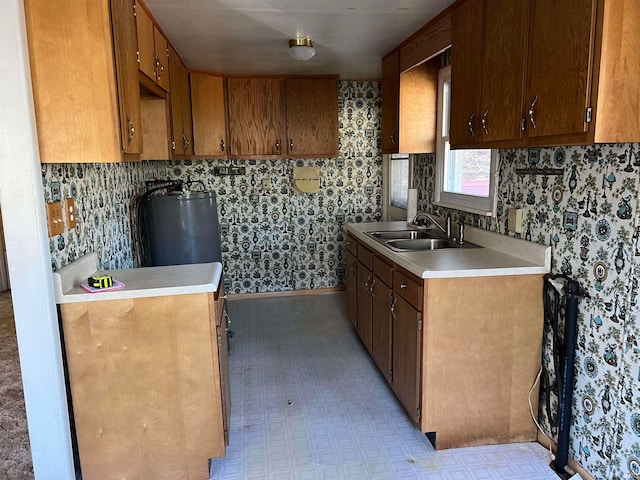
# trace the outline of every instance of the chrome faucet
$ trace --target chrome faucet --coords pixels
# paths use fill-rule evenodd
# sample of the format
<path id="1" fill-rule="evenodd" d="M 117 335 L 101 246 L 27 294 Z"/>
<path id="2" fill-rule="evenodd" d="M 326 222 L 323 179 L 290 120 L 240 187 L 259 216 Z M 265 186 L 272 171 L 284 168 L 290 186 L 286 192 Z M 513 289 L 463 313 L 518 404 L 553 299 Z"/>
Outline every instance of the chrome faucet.
<path id="1" fill-rule="evenodd" d="M 436 220 L 434 216 L 428 213 L 424 212 L 418 212 L 413 219 L 412 223 L 415 225 L 419 225 L 420 219 L 424 217 L 428 220 L 441 231 L 449 238 L 451 238 L 451 219 L 450 215 L 447 216 L 446 221 L 446 226 L 441 225 L 438 220 Z"/>

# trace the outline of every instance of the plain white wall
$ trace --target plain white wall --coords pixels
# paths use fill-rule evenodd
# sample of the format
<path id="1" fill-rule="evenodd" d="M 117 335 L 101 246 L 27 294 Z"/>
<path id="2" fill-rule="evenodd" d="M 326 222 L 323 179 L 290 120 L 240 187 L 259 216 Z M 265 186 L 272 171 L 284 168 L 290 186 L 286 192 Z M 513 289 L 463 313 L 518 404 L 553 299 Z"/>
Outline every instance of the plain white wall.
<path id="1" fill-rule="evenodd" d="M 0 197 L 19 351 L 32 455 L 36 480 L 71 480 L 75 478 L 73 464 L 57 315 L 54 299 L 43 192 L 35 124 L 22 0 L 3 0 L 0 4 L 0 150 Z"/>

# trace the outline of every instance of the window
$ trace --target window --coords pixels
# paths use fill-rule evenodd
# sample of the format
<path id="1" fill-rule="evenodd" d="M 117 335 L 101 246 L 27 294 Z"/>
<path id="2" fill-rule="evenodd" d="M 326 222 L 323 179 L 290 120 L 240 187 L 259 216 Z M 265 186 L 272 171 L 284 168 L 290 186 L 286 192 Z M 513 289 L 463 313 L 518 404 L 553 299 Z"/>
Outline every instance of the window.
<path id="1" fill-rule="evenodd" d="M 390 179 L 386 183 L 385 199 L 384 206 L 385 207 L 384 218 L 389 221 L 398 220 L 405 220 L 407 216 L 408 188 L 409 188 L 411 165 L 409 155 L 405 154 L 393 154 L 391 155 L 385 155 L 384 168 L 384 179 Z"/>
<path id="2" fill-rule="evenodd" d="M 441 69 L 439 74 L 437 132 L 435 204 L 456 209 L 489 216 L 494 214 L 495 205 L 494 198 L 494 174 L 497 161 L 497 151 L 488 149 L 477 149 L 451 150 L 449 140 L 451 85 L 451 66 Z"/>

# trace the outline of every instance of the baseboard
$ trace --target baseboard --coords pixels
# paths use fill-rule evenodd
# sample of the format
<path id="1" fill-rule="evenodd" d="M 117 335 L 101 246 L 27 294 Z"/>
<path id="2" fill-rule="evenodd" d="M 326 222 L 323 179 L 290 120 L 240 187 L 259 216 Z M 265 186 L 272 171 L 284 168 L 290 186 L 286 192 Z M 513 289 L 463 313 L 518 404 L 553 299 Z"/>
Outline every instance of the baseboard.
<path id="1" fill-rule="evenodd" d="M 229 292 L 227 295 L 230 300 L 265 298 L 296 296 L 309 295 L 319 295 L 344 291 L 346 287 L 334 287 L 330 288 L 313 289 L 272 292 L 244 293 L 234 294 Z"/>
<path id="2" fill-rule="evenodd" d="M 569 457 L 568 465 L 574 472 L 578 473 L 583 480 L 597 480 L 589 473 L 577 462 Z M 550 444 L 553 452 L 557 454 L 557 445 L 555 441 L 542 432 L 538 431 L 537 440 L 541 445 L 548 449 Z"/>

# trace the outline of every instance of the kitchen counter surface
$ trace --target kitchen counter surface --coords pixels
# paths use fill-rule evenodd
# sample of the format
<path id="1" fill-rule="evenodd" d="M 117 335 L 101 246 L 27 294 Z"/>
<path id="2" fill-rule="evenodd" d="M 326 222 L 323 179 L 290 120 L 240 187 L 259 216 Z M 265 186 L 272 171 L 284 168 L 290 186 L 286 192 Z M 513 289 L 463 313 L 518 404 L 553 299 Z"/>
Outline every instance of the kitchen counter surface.
<path id="1" fill-rule="evenodd" d="M 218 262 L 212 263 L 139 268 L 116 270 L 97 270 L 97 257 L 95 253 L 90 253 L 63 267 L 53 274 L 55 295 L 57 304 L 107 300 L 212 292 L 217 291 L 222 273 L 222 264 Z M 81 282 L 85 281 L 88 277 L 97 274 L 108 274 L 125 284 L 124 289 L 90 293 L 79 286 Z"/>
<path id="2" fill-rule="evenodd" d="M 368 236 L 365 232 L 421 229 L 409 225 L 405 222 L 386 222 L 384 223 L 371 223 L 349 224 L 345 227 L 348 232 L 368 247 L 421 278 L 442 278 L 542 274 L 550 272 L 551 254 L 551 247 L 467 226 L 465 230 L 465 241 L 479 245 L 484 248 L 451 248 L 428 251 L 395 252 Z"/>

